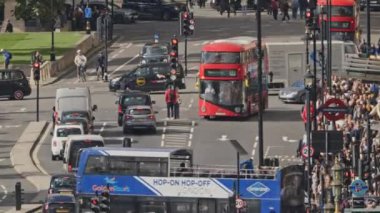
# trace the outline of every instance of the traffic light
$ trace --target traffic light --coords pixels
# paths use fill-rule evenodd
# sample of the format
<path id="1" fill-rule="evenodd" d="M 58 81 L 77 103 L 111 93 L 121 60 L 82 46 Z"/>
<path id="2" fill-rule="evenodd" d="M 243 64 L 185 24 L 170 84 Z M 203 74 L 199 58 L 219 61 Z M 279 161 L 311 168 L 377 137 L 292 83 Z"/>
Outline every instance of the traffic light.
<path id="1" fill-rule="evenodd" d="M 92 197 L 90 201 L 90 206 L 91 210 L 95 213 L 100 213 L 100 210 L 99 201 L 98 197 Z"/>
<path id="2" fill-rule="evenodd" d="M 183 12 L 181 17 L 182 23 L 182 35 L 188 36 L 193 34 L 195 28 L 194 26 L 195 22 L 194 20 L 194 16 L 192 12 Z"/>
<path id="3" fill-rule="evenodd" d="M 308 9 L 306 11 L 305 17 L 306 16 L 305 20 L 306 22 L 306 26 L 311 27 L 313 26 L 313 21 L 314 15 L 312 10 Z"/>
<path id="4" fill-rule="evenodd" d="M 102 212 L 106 212 L 106 213 L 110 212 L 110 195 L 108 190 L 101 192 L 100 201 L 100 209 Z"/>
<path id="5" fill-rule="evenodd" d="M 171 40 L 171 44 L 170 59 L 171 67 L 172 69 L 176 69 L 177 68 L 178 58 L 178 39 L 176 38 L 172 38 Z"/>
<path id="6" fill-rule="evenodd" d="M 39 62 L 35 62 L 34 64 L 33 62 L 33 73 L 34 81 L 39 81 L 40 79 L 40 64 Z"/>

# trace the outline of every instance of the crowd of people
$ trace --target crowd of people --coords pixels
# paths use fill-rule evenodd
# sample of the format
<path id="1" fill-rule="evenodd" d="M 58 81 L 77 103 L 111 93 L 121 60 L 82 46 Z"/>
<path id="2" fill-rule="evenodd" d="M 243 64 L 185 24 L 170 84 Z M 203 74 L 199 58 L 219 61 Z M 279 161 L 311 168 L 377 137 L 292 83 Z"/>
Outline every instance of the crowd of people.
<path id="1" fill-rule="evenodd" d="M 377 44 L 372 43 L 370 46 L 370 48 L 368 48 L 368 44 L 364 38 L 360 44 L 359 43 L 359 48 L 362 53 L 366 53 L 368 52 L 371 56 L 375 56 L 376 57 L 380 56 L 380 38 L 377 43 Z"/>
<path id="2" fill-rule="evenodd" d="M 333 157 L 325 154 L 320 154 L 314 158 L 311 183 L 313 205 L 318 209 L 322 208 L 322 204 L 333 200 L 332 185 L 333 175 L 331 167 L 334 163 L 334 158 L 338 159 L 340 164 L 344 169 L 343 178 L 342 197 L 341 208 L 347 208 L 352 206 L 349 186 L 355 178 L 359 177 L 367 182 L 369 189 L 366 196 L 378 196 L 377 184 L 375 178 L 378 173 L 375 165 L 379 159 L 380 147 L 378 131 L 372 129 L 369 136 L 366 127 L 367 119 L 375 120 L 379 120 L 380 105 L 379 86 L 372 83 L 364 83 L 359 80 L 349 79 L 345 79 L 337 77 L 333 77 L 332 82 L 332 93 L 330 94 L 326 91 L 318 97 L 317 108 L 321 105 L 322 99 L 327 100 L 331 98 L 338 98 L 342 100 L 348 108 L 348 112 L 343 119 L 326 125 L 324 121 L 322 113 L 318 114 L 317 119 L 318 126 L 316 130 L 335 130 L 343 132 L 343 149 Z M 378 205 L 378 200 L 374 199 L 366 199 L 366 207 L 374 207 Z M 369 149 L 368 136 L 373 142 L 371 149 Z M 324 196 L 324 201 L 322 201 L 322 192 Z M 370 154 L 368 150 L 373 150 Z M 361 166 L 357 166 L 361 162 Z"/>

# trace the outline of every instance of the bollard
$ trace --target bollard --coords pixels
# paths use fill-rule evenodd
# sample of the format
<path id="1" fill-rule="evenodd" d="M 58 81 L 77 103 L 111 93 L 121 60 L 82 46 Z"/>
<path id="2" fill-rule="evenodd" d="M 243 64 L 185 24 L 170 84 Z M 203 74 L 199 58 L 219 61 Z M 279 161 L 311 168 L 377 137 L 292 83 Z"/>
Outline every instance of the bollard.
<path id="1" fill-rule="evenodd" d="M 133 140 L 134 139 L 125 137 L 123 140 L 123 147 L 127 147 L 130 148 Z"/>
<path id="2" fill-rule="evenodd" d="M 18 181 L 15 185 L 15 203 L 16 211 L 22 210 L 21 209 L 22 199 L 21 192 L 22 194 L 21 183 L 19 182 Z"/>

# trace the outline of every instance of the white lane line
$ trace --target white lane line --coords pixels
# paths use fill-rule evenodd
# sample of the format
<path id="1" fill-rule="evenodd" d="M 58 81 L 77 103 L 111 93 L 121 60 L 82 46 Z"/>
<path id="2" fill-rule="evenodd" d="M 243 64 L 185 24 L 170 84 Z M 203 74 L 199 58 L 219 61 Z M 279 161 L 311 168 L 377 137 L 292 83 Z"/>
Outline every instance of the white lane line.
<path id="1" fill-rule="evenodd" d="M 37 154 L 41 148 L 42 144 L 46 139 L 52 128 L 52 123 L 49 123 L 48 127 L 46 129 L 44 134 L 35 148 L 32 154 L 33 161 L 35 162 L 37 168 L 45 175 L 49 175 L 49 173 L 41 166 L 38 156 L 37 158 Z"/>
<path id="2" fill-rule="evenodd" d="M 167 122 L 165 122 L 165 127 L 163 129 L 162 138 L 161 143 L 161 147 L 165 146 L 165 140 L 166 126 Z"/>
<path id="3" fill-rule="evenodd" d="M 258 144 L 258 139 L 259 139 L 257 135 L 255 138 L 255 141 L 253 145 L 252 153 L 252 157 L 254 157 L 256 152 L 255 151 Z"/>
<path id="4" fill-rule="evenodd" d="M 125 66 L 130 63 L 134 60 L 140 55 L 138 54 L 137 54 L 129 60 L 127 61 L 123 64 L 118 67 L 113 71 L 109 74 L 111 75 L 116 72 L 123 68 Z"/>
<path id="5" fill-rule="evenodd" d="M 5 199 L 6 199 L 8 192 L 5 186 L 4 185 L 0 185 L 0 186 L 3 190 L 4 195 L 2 197 L 0 200 L 1 201 Z"/>
<path id="6" fill-rule="evenodd" d="M 300 141 L 295 139 L 290 139 L 286 136 L 282 136 L 282 141 L 285 142 L 292 143 L 296 143 Z"/>
<path id="7" fill-rule="evenodd" d="M 20 111 L 22 112 L 24 112 L 28 109 L 24 108 L 21 108 Z"/>
<path id="8" fill-rule="evenodd" d="M 22 125 L 6 125 L 3 127 L 8 128 L 17 128 L 21 126 Z"/>
<path id="9" fill-rule="evenodd" d="M 192 123 L 189 136 L 188 143 L 188 147 L 191 147 L 192 143 L 193 134 L 194 132 L 195 122 L 193 119 Z M 193 102 L 193 99 L 192 100 Z"/>
<path id="10" fill-rule="evenodd" d="M 102 126 L 99 132 L 99 135 L 102 135 L 100 134 L 104 131 L 106 124 L 107 126 L 107 122 L 103 122 Z"/>
<path id="11" fill-rule="evenodd" d="M 117 53 L 118 54 L 114 54 L 111 58 L 111 60 L 117 57 L 119 54 Z"/>
<path id="12" fill-rule="evenodd" d="M 267 146 L 264 156 L 265 159 L 268 155 L 271 147 L 272 146 Z"/>
<path id="13" fill-rule="evenodd" d="M 194 102 L 194 99 L 192 97 L 188 106 L 188 110 L 190 110 Z"/>
<path id="14" fill-rule="evenodd" d="M 199 66 L 192 66 L 194 67 L 190 67 L 189 70 L 194 70 L 199 68 Z"/>

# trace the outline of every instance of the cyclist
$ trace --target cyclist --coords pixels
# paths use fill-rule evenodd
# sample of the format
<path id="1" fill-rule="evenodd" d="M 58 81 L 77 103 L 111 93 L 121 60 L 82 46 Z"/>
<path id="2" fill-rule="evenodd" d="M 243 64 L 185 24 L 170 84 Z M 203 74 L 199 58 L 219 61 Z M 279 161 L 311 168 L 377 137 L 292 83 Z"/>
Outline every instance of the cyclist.
<path id="1" fill-rule="evenodd" d="M 98 69 L 100 68 L 102 79 L 103 80 L 104 80 L 105 68 L 106 63 L 105 65 L 106 60 L 105 56 L 103 52 L 101 52 L 98 54 L 97 63 L 96 71 L 97 75 L 97 80 L 99 80 L 99 74 Z"/>
<path id="2" fill-rule="evenodd" d="M 84 72 L 83 74 L 85 74 L 86 65 L 87 61 L 87 60 L 86 56 L 83 55 L 81 51 L 82 50 L 77 50 L 77 54 L 74 60 L 74 62 L 77 67 L 77 77 L 79 81 L 80 79 L 80 75 L 81 75 L 80 71 Z"/>

